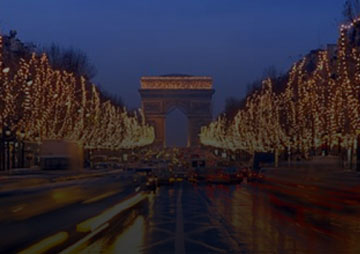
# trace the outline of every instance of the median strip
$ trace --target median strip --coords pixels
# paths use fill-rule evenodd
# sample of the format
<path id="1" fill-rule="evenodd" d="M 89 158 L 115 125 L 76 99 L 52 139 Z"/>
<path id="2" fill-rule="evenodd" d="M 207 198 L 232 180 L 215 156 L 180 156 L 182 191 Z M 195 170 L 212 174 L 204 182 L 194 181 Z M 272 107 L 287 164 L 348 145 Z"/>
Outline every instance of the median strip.
<path id="1" fill-rule="evenodd" d="M 76 226 L 78 232 L 86 232 L 93 231 L 113 218 L 118 214 L 134 206 L 139 203 L 147 197 L 142 191 L 118 204 L 96 216 L 85 221 L 77 225 L 77 228 Z"/>
<path id="2" fill-rule="evenodd" d="M 37 243 L 18 253 L 19 254 L 39 254 L 47 252 L 50 249 L 64 242 L 69 238 L 69 234 L 66 232 L 60 232 L 52 236 L 46 238 Z"/>
<path id="3" fill-rule="evenodd" d="M 74 244 L 64 250 L 59 253 L 61 254 L 67 254 L 72 252 L 77 248 L 86 242 L 99 233 L 108 227 L 110 225 L 107 223 L 105 224 L 94 231 L 87 235 L 83 238 Z"/>

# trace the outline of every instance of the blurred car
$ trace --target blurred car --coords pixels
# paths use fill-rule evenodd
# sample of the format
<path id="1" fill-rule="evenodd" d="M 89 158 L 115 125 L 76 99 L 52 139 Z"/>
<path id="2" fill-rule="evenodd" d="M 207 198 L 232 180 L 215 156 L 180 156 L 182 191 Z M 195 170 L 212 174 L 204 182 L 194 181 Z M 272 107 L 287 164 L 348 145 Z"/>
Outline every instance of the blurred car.
<path id="1" fill-rule="evenodd" d="M 243 179 L 243 175 L 242 171 L 235 167 L 228 167 L 225 171 L 224 173 L 229 175 L 230 179 L 230 182 L 233 183 L 241 183 L 241 182 Z"/>
<path id="2" fill-rule="evenodd" d="M 269 169 L 267 168 L 261 168 L 259 172 L 258 172 L 256 176 L 257 180 L 257 181 L 262 182 L 264 181 L 265 177 L 265 175 Z"/>
<path id="3" fill-rule="evenodd" d="M 198 182 L 198 175 L 196 171 L 191 171 L 188 173 L 188 177 L 187 177 L 189 182 L 196 183 Z"/>
<path id="4" fill-rule="evenodd" d="M 131 169 L 129 168 L 128 167 L 127 172 L 131 172 L 133 174 L 132 179 L 133 177 L 133 183 L 140 186 L 145 186 L 147 190 L 149 185 L 149 183 L 147 186 L 148 178 L 151 174 L 152 176 L 152 169 L 146 168 L 135 168 Z"/>
<path id="5" fill-rule="evenodd" d="M 231 182 L 231 180 L 230 175 L 225 172 L 221 169 L 216 169 L 212 170 L 209 170 L 206 177 L 206 181 L 207 183 L 222 184 L 227 184 Z"/>
<path id="6" fill-rule="evenodd" d="M 206 180 L 206 177 L 208 173 L 208 170 L 205 168 L 198 168 L 194 170 L 195 174 L 194 172 L 194 177 L 196 177 L 197 181 L 201 181 Z"/>
<path id="7" fill-rule="evenodd" d="M 186 173 L 184 172 L 176 172 L 174 175 L 175 181 L 180 182 L 186 179 Z"/>
<path id="8" fill-rule="evenodd" d="M 135 171 L 137 175 L 146 176 L 153 175 L 153 169 L 151 168 L 136 168 Z"/>
<path id="9" fill-rule="evenodd" d="M 235 176 L 237 183 L 241 183 L 246 177 L 247 174 L 246 171 L 245 171 L 242 169 L 237 169 L 236 175 Z"/>
<path id="10" fill-rule="evenodd" d="M 118 163 L 113 163 L 112 165 L 112 169 L 123 169 L 124 167 L 122 164 Z"/>
<path id="11" fill-rule="evenodd" d="M 169 179 L 169 183 L 171 184 L 175 182 L 176 180 L 174 176 L 172 174 Z"/>
<path id="12" fill-rule="evenodd" d="M 158 185 L 166 185 L 173 184 L 175 181 L 174 177 L 172 173 L 166 170 L 164 171 L 162 171 L 157 174 Z"/>
<path id="13" fill-rule="evenodd" d="M 246 179 L 248 182 L 252 176 L 252 172 L 251 169 L 250 169 L 247 167 L 243 167 L 238 170 L 238 175 L 239 173 L 242 177 L 243 181 Z"/>
<path id="14" fill-rule="evenodd" d="M 97 162 L 99 163 L 95 163 L 93 169 L 100 170 L 105 169 L 109 169 L 110 167 L 110 165 L 108 163 L 104 162 Z"/>
<path id="15" fill-rule="evenodd" d="M 264 171 L 260 170 L 259 171 L 251 170 L 250 170 L 247 175 L 247 180 L 250 182 L 259 182 L 263 181 L 264 177 Z"/>
<path id="16" fill-rule="evenodd" d="M 145 185 L 147 190 L 156 190 L 156 189 L 158 185 L 158 181 L 157 177 L 151 174 L 152 175 L 148 175 L 146 180 L 146 184 Z"/>

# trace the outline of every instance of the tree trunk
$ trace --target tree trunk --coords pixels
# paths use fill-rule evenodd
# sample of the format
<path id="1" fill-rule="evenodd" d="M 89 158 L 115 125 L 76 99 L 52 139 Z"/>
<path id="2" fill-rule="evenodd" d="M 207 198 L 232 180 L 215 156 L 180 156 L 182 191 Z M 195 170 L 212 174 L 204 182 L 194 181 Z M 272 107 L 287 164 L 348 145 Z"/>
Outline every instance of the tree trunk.
<path id="1" fill-rule="evenodd" d="M 275 158 L 275 168 L 278 168 L 279 164 L 278 159 L 279 161 L 278 149 L 275 149 L 274 156 L 275 156 L 274 160 Z"/>
<path id="2" fill-rule="evenodd" d="M 357 158 L 356 169 L 359 173 L 360 171 L 360 134 L 359 134 L 357 139 L 357 143 L 356 150 L 357 151 L 356 156 Z"/>

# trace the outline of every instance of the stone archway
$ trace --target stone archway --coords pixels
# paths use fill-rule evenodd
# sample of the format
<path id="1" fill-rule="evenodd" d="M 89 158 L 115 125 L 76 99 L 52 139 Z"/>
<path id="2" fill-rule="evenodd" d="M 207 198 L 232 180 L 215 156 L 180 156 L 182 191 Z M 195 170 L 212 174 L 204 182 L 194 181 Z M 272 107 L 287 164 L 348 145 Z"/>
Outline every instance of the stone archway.
<path id="1" fill-rule="evenodd" d="M 147 77 L 141 78 L 141 87 L 139 90 L 142 101 L 142 108 L 148 122 L 155 127 L 155 146 L 166 146 L 166 132 L 165 124 L 166 116 L 174 107 L 179 109 L 188 117 L 188 138 L 187 142 L 188 146 L 197 146 L 199 143 L 199 135 L 201 127 L 209 124 L 212 120 L 212 97 L 215 91 L 212 87 L 212 78 L 208 77 L 198 77 L 179 75 L 168 75 L 170 76 Z"/>

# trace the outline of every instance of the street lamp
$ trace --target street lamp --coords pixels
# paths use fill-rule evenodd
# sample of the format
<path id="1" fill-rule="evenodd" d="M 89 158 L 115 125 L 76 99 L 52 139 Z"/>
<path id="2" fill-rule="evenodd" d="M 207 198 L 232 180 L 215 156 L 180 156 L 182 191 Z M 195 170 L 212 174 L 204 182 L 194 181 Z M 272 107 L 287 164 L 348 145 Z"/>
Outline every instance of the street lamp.
<path id="1" fill-rule="evenodd" d="M 6 129 L 5 131 L 5 135 L 8 139 L 11 135 L 11 131 L 8 129 Z"/>
<path id="2" fill-rule="evenodd" d="M 6 129 L 5 132 L 5 142 L 7 154 L 7 170 L 11 169 L 10 168 L 10 145 L 9 140 L 10 142 L 11 131 L 8 129 Z"/>
<path id="3" fill-rule="evenodd" d="M 5 161 L 5 128 L 2 128 L 1 135 L 1 168 L 2 170 L 6 170 L 5 165 L 6 164 Z"/>
<path id="4" fill-rule="evenodd" d="M 31 86 L 33 84 L 33 80 L 29 79 L 31 80 L 29 80 L 26 82 L 28 86 Z"/>
<path id="5" fill-rule="evenodd" d="M 358 130 L 357 133 L 357 147 L 356 156 L 357 158 L 356 171 L 360 172 L 360 130 Z"/>
<path id="6" fill-rule="evenodd" d="M 21 168 L 24 168 L 25 166 L 24 154 L 25 146 L 24 139 L 25 137 L 25 133 L 22 129 L 19 133 L 21 148 Z"/>
<path id="7" fill-rule="evenodd" d="M 2 150 L 2 154 L 3 162 L 2 167 L 5 171 L 6 169 L 9 170 L 10 168 L 10 142 L 12 138 L 12 134 L 10 129 L 7 127 L 3 127 L 1 140 Z"/>
<path id="8" fill-rule="evenodd" d="M 3 69 L 2 72 L 6 74 L 7 73 L 9 73 L 10 69 L 11 68 L 7 67 Z"/>

